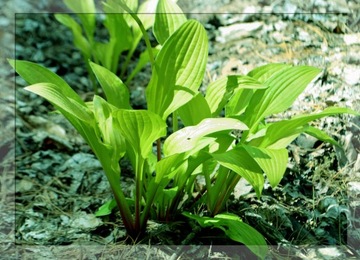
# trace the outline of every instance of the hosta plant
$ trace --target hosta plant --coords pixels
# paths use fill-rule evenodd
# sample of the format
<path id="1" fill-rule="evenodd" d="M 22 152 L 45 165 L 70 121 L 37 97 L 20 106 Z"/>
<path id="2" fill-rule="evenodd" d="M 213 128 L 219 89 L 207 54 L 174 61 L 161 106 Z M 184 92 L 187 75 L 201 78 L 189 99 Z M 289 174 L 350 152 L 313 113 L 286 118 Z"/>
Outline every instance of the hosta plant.
<path id="1" fill-rule="evenodd" d="M 64 4 L 73 12 L 75 13 L 78 19 L 76 19 L 69 14 L 55 14 L 55 18 L 62 24 L 71 29 L 73 36 L 73 42 L 75 47 L 79 49 L 84 59 L 91 80 L 97 93 L 95 78 L 89 62 L 92 61 L 106 68 L 114 73 L 119 72 L 121 78 L 128 84 L 133 78 L 150 59 L 148 52 L 146 51 L 141 54 L 135 68 L 129 74 L 128 66 L 141 39 L 144 32 L 154 26 L 157 30 L 156 39 L 160 45 L 164 42 L 169 32 L 177 27 L 187 19 L 175 2 L 164 0 L 151 0 L 143 1 L 140 5 L 138 0 L 129 0 L 124 2 L 117 0 L 107 0 L 102 3 L 104 17 L 101 21 L 103 26 L 107 29 L 108 35 L 107 39 L 99 39 L 96 35 L 97 17 L 95 4 L 94 0 L 86 0 L 80 1 L 64 0 Z M 154 12 L 165 13 L 173 13 L 170 25 L 166 27 L 166 30 L 159 30 L 165 20 L 164 15 L 155 17 Z M 158 53 L 159 46 L 153 47 L 153 53 Z M 124 54 L 124 60 L 119 64 L 120 56 Z M 141 24 L 137 23 L 133 18 L 141 20 Z M 119 13 L 126 13 L 120 16 Z M 135 17 L 134 13 L 139 13 Z"/>
<path id="2" fill-rule="evenodd" d="M 263 259 L 267 251 L 265 239 L 256 229 L 243 222 L 239 216 L 225 211 L 225 205 L 239 180 L 244 177 L 252 186 L 260 199 L 266 177 L 272 187 L 276 186 L 284 175 L 288 159 L 287 146 L 298 136 L 304 132 L 322 140 L 338 145 L 332 138 L 319 129 L 312 127 L 309 123 L 316 119 L 341 113 L 359 114 L 347 108 L 331 107 L 315 114 L 301 115 L 271 123 L 266 123 L 266 118 L 289 108 L 297 97 L 320 72 L 319 68 L 281 64 L 270 64 L 256 68 L 245 75 L 232 75 L 223 77 L 209 84 L 204 95 L 198 90 L 204 75 L 208 52 L 208 40 L 204 27 L 195 20 L 179 20 L 177 16 L 169 16 L 157 12 L 156 17 L 159 25 L 152 28 L 161 45 L 160 51 L 154 55 L 145 31 L 143 31 L 152 68 L 152 75 L 146 87 L 147 109 L 133 110 L 129 101 L 129 91 L 125 83 L 108 68 L 90 61 L 89 65 L 103 90 L 104 97 L 94 95 L 93 100 L 86 103 L 63 79 L 44 67 L 27 61 L 9 60 L 17 73 L 31 85 L 24 88 L 45 98 L 68 119 L 90 146 L 102 165 L 114 196 L 114 203 L 109 202 L 98 211 L 97 215 L 107 214 L 114 204 L 119 210 L 128 235 L 135 240 L 145 233 L 148 220 L 172 222 L 181 214 L 195 221 L 201 226 L 222 229 L 229 238 L 244 244 L 257 256 Z M 135 189 L 132 197 L 128 197 L 121 188 L 121 169 L 118 162 L 125 157 L 131 162 L 134 171 Z M 198 189 L 196 182 L 202 178 L 206 184 Z M 141 20 L 132 14 L 138 24 L 142 27 Z M 171 1 L 160 0 L 163 4 Z"/>

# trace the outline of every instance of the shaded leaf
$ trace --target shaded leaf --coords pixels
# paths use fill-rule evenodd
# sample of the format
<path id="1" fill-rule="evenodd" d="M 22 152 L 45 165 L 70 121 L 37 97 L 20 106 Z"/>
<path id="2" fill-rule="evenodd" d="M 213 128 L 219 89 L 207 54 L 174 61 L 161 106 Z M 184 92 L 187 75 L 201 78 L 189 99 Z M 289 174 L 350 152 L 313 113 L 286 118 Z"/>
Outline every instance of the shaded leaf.
<path id="1" fill-rule="evenodd" d="M 229 213 L 225 213 L 216 215 L 212 218 L 203 216 L 202 217 L 186 212 L 182 213 L 187 217 L 195 220 L 203 227 L 214 227 L 223 230 L 228 237 L 233 240 L 242 243 L 248 247 L 253 253 L 262 259 L 264 259 L 267 253 L 268 248 L 266 242 L 264 238 L 257 230 L 245 223 L 237 216 L 233 214 Z"/>
<path id="2" fill-rule="evenodd" d="M 245 149 L 249 154 L 258 164 L 262 169 L 268 178 L 270 183 L 273 188 L 278 185 L 282 178 L 285 172 L 287 166 L 288 160 L 288 153 L 286 149 L 271 149 L 261 148 L 250 146 L 244 146 Z"/>
<path id="3" fill-rule="evenodd" d="M 120 109 L 114 112 L 113 111 L 113 116 L 118 120 L 120 133 L 124 136 L 136 153 L 141 153 L 142 158 L 146 158 L 151 151 L 153 142 L 161 137 L 166 135 L 166 125 L 164 121 L 157 115 L 149 111 L 145 110 L 130 110 Z"/>
<path id="4" fill-rule="evenodd" d="M 225 167 L 235 172 L 247 180 L 253 187 L 258 197 L 260 197 L 264 185 L 264 181 L 263 172 L 253 157 L 249 155 L 249 153 L 242 147 L 237 147 L 224 153 L 219 153 L 211 154 L 212 157 Z"/>

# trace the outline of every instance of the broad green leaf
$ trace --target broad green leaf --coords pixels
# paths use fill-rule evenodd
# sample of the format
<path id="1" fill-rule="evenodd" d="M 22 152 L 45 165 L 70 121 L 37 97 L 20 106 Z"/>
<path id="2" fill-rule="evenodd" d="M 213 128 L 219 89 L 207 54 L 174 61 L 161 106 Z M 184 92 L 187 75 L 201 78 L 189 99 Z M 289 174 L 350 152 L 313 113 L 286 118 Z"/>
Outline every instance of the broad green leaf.
<path id="1" fill-rule="evenodd" d="M 149 111 L 145 110 L 130 110 L 120 109 L 114 112 L 113 111 L 113 116 L 118 120 L 120 133 L 122 134 L 133 149 L 135 153 L 138 153 L 145 159 L 151 151 L 153 142 L 161 137 L 166 135 L 166 123 L 157 115 Z"/>
<path id="2" fill-rule="evenodd" d="M 226 117 L 237 116 L 239 116 L 244 113 L 252 97 L 253 97 L 254 91 L 253 89 L 247 89 L 241 88 L 235 90 L 233 95 L 229 100 L 225 107 L 225 113 Z"/>
<path id="3" fill-rule="evenodd" d="M 211 112 L 213 116 L 217 116 L 224 107 L 230 98 L 234 94 L 234 90 L 239 89 L 261 89 L 266 88 L 266 86 L 254 79 L 248 76 L 234 75 L 223 77 L 209 84 L 207 88 L 205 98 L 209 105 Z M 236 101 L 241 103 L 241 100 Z"/>
<path id="4" fill-rule="evenodd" d="M 234 129 L 241 130 L 248 130 L 247 126 L 238 120 L 230 118 L 211 118 L 202 120 L 199 124 L 193 126 L 189 126 L 181 129 L 169 136 L 166 140 L 163 147 L 164 154 L 168 155 L 185 152 L 194 149 L 202 138 L 210 134 L 226 130 L 230 130 Z"/>
<path id="5" fill-rule="evenodd" d="M 86 0 L 78 1 L 68 0 L 64 0 L 65 5 L 75 13 L 96 13 L 95 5 L 93 0 Z"/>
<path id="6" fill-rule="evenodd" d="M 34 84 L 24 88 L 24 89 L 34 93 L 46 99 L 57 107 L 59 107 L 66 111 L 66 112 L 71 113 L 80 120 L 91 123 L 93 120 L 93 116 L 91 112 L 85 105 L 78 102 L 70 98 L 63 92 L 61 87 L 51 83 L 37 83 L 39 84 Z"/>
<path id="7" fill-rule="evenodd" d="M 95 16 L 96 10 L 94 0 L 83 0 L 79 1 L 69 0 L 64 0 L 65 5 L 75 13 L 77 14 L 77 15 L 80 19 L 85 30 L 85 32 L 89 40 L 92 41 L 94 32 L 95 30 Z"/>
<path id="8" fill-rule="evenodd" d="M 264 259 L 267 253 L 268 248 L 265 240 L 263 236 L 255 229 L 242 221 L 240 217 L 230 213 L 226 213 L 215 215 L 213 218 L 204 216 L 199 216 L 186 212 L 182 213 L 187 217 L 195 220 L 203 227 L 214 227 L 223 230 L 228 237 L 233 240 L 241 243 L 248 247 L 253 253 L 262 259 Z"/>
<path id="9" fill-rule="evenodd" d="M 264 82 L 275 74 L 280 73 L 285 70 L 292 67 L 291 65 L 285 64 L 275 63 L 271 63 L 261 66 L 257 67 L 249 72 L 247 75 L 261 82 Z"/>
<path id="10" fill-rule="evenodd" d="M 245 122 L 249 125 L 251 133 L 256 129 L 259 122 L 269 115 L 281 112 L 290 107 L 299 94 L 302 93 L 309 83 L 319 74 L 320 70 L 316 68 L 308 66 L 297 66 L 279 70 L 269 77 L 264 83 L 269 86 L 267 89 L 259 91 L 259 90 L 254 94 L 245 112 Z M 271 71 L 271 66 L 266 67 Z M 279 66 L 275 65 L 275 69 Z"/>
<path id="11" fill-rule="evenodd" d="M 288 161 L 288 153 L 286 149 L 273 149 L 261 148 L 250 146 L 243 146 L 248 153 L 258 164 L 262 169 L 268 178 L 270 183 L 273 188 L 278 185 L 282 178 L 286 170 L 287 165 Z"/>
<path id="12" fill-rule="evenodd" d="M 142 23 L 145 29 L 146 30 L 153 26 L 155 19 L 156 8 L 158 3 L 158 0 L 146 0 L 148 1 L 144 1 L 139 7 L 138 12 L 138 16 Z"/>
<path id="13" fill-rule="evenodd" d="M 330 107 L 319 113 L 308 115 L 301 115 L 288 120 L 284 120 L 279 122 L 274 123 L 268 126 L 266 133 L 261 143 L 261 147 L 266 147 L 276 149 L 280 148 L 284 148 L 290 143 L 288 142 L 280 142 L 284 139 L 295 134 L 299 134 L 307 129 L 303 127 L 306 125 L 306 124 L 314 120 L 327 116 L 345 113 L 356 115 L 360 115 L 360 113 L 347 108 L 334 107 Z M 288 140 L 291 142 L 293 140 Z"/>
<path id="14" fill-rule="evenodd" d="M 264 181 L 263 172 L 253 157 L 249 155 L 249 153 L 242 147 L 238 147 L 228 151 L 224 153 L 215 154 L 211 154 L 212 157 L 225 167 L 235 172 L 247 180 L 253 187 L 258 197 L 260 197 L 264 185 Z"/>
<path id="15" fill-rule="evenodd" d="M 101 133 L 100 136 L 104 144 L 108 146 L 112 153 L 112 161 L 119 161 L 120 158 L 123 157 L 126 151 L 126 143 L 124 137 L 120 134 L 118 121 L 112 117 L 112 112 L 116 110 L 116 106 L 112 106 L 100 97 L 95 95 L 93 101 L 95 119 L 96 119 L 99 129 Z"/>
<path id="16" fill-rule="evenodd" d="M 105 93 L 108 102 L 118 108 L 122 108 L 129 109 L 131 108 L 129 102 L 129 90 L 121 80 L 113 73 L 107 69 L 103 67 L 92 62 L 89 63 L 94 73 Z"/>
<path id="17" fill-rule="evenodd" d="M 153 30 L 154 35 L 159 43 L 159 44 L 163 45 L 168 38 L 184 23 L 185 23 L 187 19 L 180 8 L 176 3 L 171 0 L 158 0 L 158 4 L 156 10 L 155 20 Z"/>
<path id="18" fill-rule="evenodd" d="M 200 92 L 196 96 L 184 105 L 178 109 L 179 114 L 181 119 L 185 126 L 188 126 L 195 125 L 199 123 L 204 119 L 209 118 L 211 118 L 211 112 L 207 102 L 204 97 Z"/>
<path id="19" fill-rule="evenodd" d="M 16 60 L 9 60 L 10 65 L 14 68 L 19 75 L 30 85 L 38 83 L 45 83 L 43 82 L 51 83 L 58 86 L 61 90 L 61 93 L 70 98 L 83 105 L 85 104 L 78 94 L 59 76 L 48 69 L 38 64 L 26 61 Z"/>
<path id="20" fill-rule="evenodd" d="M 89 59 L 91 56 L 91 45 L 87 39 L 83 36 L 81 27 L 70 15 L 66 14 L 55 14 L 55 18 L 61 23 L 71 29 L 73 34 L 73 40 L 74 44 L 81 52 L 85 59 Z"/>
<path id="21" fill-rule="evenodd" d="M 146 96 L 149 110 L 159 115 L 165 120 L 167 116 L 192 99 L 202 81 L 205 70 L 207 58 L 208 44 L 206 32 L 202 25 L 198 22 L 193 20 L 189 20 L 170 36 L 156 57 L 154 69 L 150 82 L 146 90 Z"/>

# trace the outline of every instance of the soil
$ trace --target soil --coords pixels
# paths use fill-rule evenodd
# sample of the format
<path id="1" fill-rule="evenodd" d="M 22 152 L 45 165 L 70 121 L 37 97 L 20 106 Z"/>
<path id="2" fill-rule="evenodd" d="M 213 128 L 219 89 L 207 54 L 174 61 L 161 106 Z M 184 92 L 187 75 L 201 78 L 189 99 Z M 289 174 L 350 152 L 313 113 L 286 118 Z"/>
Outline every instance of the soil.
<path id="1" fill-rule="evenodd" d="M 26 83 L 16 76 L 16 86 L 14 73 L 4 61 L 0 73 L 3 84 L 1 94 L 1 139 L 0 143 L 1 203 L 0 217 L 2 225 L 0 236 L 1 259 L 123 259 L 249 259 L 253 257 L 246 248 L 228 239 L 220 232 L 210 229 L 200 229 L 181 220 L 170 224 L 149 222 L 149 232 L 145 238 L 137 242 L 127 240 L 120 216 L 116 211 L 105 217 L 95 217 L 96 210 L 112 197 L 109 186 L 98 161 L 70 124 L 44 100 L 23 90 Z M 298 1 L 237 1 L 225 0 L 199 1 L 179 1 L 179 5 L 189 17 L 201 21 L 207 30 L 209 39 L 209 56 L 206 75 L 201 89 L 205 89 L 208 83 L 223 75 L 245 74 L 255 67 L 271 62 L 312 65 L 323 69 L 322 75 L 305 90 L 290 109 L 285 112 L 271 117 L 269 121 L 304 113 L 320 111 L 329 106 L 344 106 L 360 112 L 360 7 L 356 1 L 331 1 L 313 0 L 310 7 Z M 237 214 L 246 222 L 257 228 L 271 246 L 267 259 L 291 258 L 308 259 L 360 259 L 360 117 L 342 115 L 317 121 L 313 124 L 325 131 L 343 146 L 342 150 L 302 134 L 289 147 L 290 159 L 286 173 L 279 186 L 273 189 L 267 184 L 259 201 L 254 192 L 245 182 L 240 182 L 228 203 L 227 210 Z M 93 91 L 80 52 L 72 45 L 72 33 L 56 21 L 52 13 L 67 10 L 61 3 L 48 1 L 29 2 L 5 1 L 0 22 L 0 32 L 5 57 L 34 61 L 61 75 L 86 101 L 92 97 Z M 131 84 L 131 102 L 135 108 L 145 107 L 144 88 L 149 77 L 149 68 L 145 68 Z M 124 188 L 130 191 L 134 185 L 131 170 L 125 161 L 122 177 Z M 97 37 L 104 37 L 104 29 L 99 27 Z M 50 13 L 35 13 L 42 9 Z M 135 58 L 129 70 L 137 63 Z"/>

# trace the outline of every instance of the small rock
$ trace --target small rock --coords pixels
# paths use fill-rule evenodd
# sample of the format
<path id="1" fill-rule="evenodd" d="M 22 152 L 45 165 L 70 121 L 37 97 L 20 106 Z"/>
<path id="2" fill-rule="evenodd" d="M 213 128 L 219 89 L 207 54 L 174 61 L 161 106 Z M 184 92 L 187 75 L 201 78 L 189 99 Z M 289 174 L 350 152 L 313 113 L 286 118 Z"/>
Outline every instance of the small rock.
<path id="1" fill-rule="evenodd" d="M 286 28 L 288 24 L 285 22 L 281 20 L 277 22 L 274 24 L 274 27 L 276 31 L 284 31 Z"/>
<path id="2" fill-rule="evenodd" d="M 308 135 L 302 134 L 296 139 L 296 143 L 300 146 L 306 149 L 311 149 L 313 148 L 315 143 L 318 141 L 315 137 Z"/>
<path id="3" fill-rule="evenodd" d="M 358 154 L 357 157 L 357 159 L 354 165 L 354 169 L 355 173 L 360 173 L 360 154 Z"/>
<path id="4" fill-rule="evenodd" d="M 73 228 L 86 229 L 93 229 L 97 227 L 102 224 L 102 221 L 93 214 L 88 214 L 82 211 L 77 215 L 71 224 L 71 225 Z"/>
<path id="5" fill-rule="evenodd" d="M 67 137 L 65 129 L 59 125 L 55 124 L 48 124 L 46 128 L 47 132 L 50 134 L 57 136 L 57 137 L 66 139 Z"/>
<path id="6" fill-rule="evenodd" d="M 237 199 L 241 196 L 247 194 L 252 190 L 252 186 L 243 178 L 241 178 L 239 182 L 237 184 L 234 189 L 234 195 Z"/>
<path id="7" fill-rule="evenodd" d="M 342 252 L 336 247 L 328 247 L 324 248 L 317 249 L 319 257 L 321 257 L 323 259 L 339 259 L 343 257 L 344 256 Z"/>
<path id="8" fill-rule="evenodd" d="M 10 23 L 9 19 L 5 17 L 0 17 L 0 27 L 7 27 Z"/>
<path id="9" fill-rule="evenodd" d="M 233 40 L 247 37 L 249 36 L 256 31 L 257 31 L 263 27 L 263 22 L 254 22 L 250 23 L 239 23 L 228 26 L 223 27 L 219 27 L 220 36 L 215 39 L 219 42 L 224 43 Z"/>
<path id="10" fill-rule="evenodd" d="M 351 66 L 347 66 L 344 68 L 343 77 L 345 82 L 350 85 L 355 85 L 360 83 L 360 69 L 359 67 Z"/>
<path id="11" fill-rule="evenodd" d="M 354 197 L 358 197 L 356 196 L 360 195 L 360 182 L 353 181 L 348 183 L 348 190 L 352 195 Z"/>
<path id="12" fill-rule="evenodd" d="M 344 35 L 344 41 L 346 45 L 349 45 L 360 44 L 360 33 L 355 33 L 357 34 L 348 34 Z"/>

